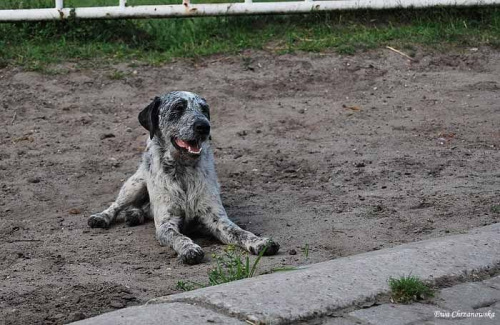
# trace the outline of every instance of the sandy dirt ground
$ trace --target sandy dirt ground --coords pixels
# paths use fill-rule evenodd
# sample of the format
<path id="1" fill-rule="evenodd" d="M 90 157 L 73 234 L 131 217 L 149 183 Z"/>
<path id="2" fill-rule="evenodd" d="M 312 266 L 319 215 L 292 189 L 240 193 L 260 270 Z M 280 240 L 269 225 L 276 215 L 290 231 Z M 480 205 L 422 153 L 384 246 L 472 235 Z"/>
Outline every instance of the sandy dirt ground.
<path id="1" fill-rule="evenodd" d="M 323 54 L 272 55 L 264 52 L 247 52 L 235 57 L 213 57 L 194 62 L 184 61 L 161 66 L 124 65 L 95 69 L 81 69 L 67 63 L 68 74 L 44 75 L 8 67 L 0 72 L 0 318 L 7 324 L 61 324 L 146 301 L 151 298 L 175 293 L 178 280 L 207 281 L 207 272 L 214 264 L 212 253 L 220 254 L 224 247 L 211 238 L 197 237 L 207 256 L 203 264 L 192 267 L 179 264 L 173 251 L 156 243 L 153 223 L 130 228 L 121 222 L 107 230 L 87 228 L 88 215 L 102 210 L 113 200 L 124 180 L 133 173 L 139 162 L 147 133 L 137 122 L 137 114 L 154 96 L 173 90 L 190 90 L 204 96 L 211 105 L 213 143 L 224 203 L 231 218 L 247 230 L 274 238 L 281 244 L 280 255 L 264 258 L 259 268 L 260 274 L 285 265 L 304 265 L 419 240 L 464 232 L 468 229 L 500 221 L 500 212 L 493 207 L 500 202 L 500 52 L 482 47 L 438 55 L 420 49 L 414 62 L 386 49 L 350 56 Z"/>

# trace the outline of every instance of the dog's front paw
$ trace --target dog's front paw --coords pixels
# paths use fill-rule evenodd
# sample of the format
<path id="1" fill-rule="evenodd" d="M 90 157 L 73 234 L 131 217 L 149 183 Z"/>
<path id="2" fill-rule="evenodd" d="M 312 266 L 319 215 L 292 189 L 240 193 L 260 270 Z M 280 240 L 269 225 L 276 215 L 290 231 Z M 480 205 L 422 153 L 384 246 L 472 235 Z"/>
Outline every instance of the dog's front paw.
<path id="1" fill-rule="evenodd" d="M 272 240 L 267 238 L 261 238 L 261 240 L 257 242 L 252 244 L 249 248 L 249 250 L 252 254 L 257 255 L 261 254 L 264 251 L 263 255 L 269 256 L 270 255 L 274 255 L 279 251 L 280 245 Z"/>
<path id="2" fill-rule="evenodd" d="M 91 215 L 88 220 L 88 225 L 92 228 L 108 228 L 109 226 L 108 220 L 106 215 L 102 213 L 98 213 L 98 214 Z"/>
<path id="3" fill-rule="evenodd" d="M 192 265 L 201 263 L 204 257 L 204 253 L 202 249 L 197 245 L 193 245 L 188 249 L 180 254 L 179 257 L 182 262 L 186 264 Z"/>

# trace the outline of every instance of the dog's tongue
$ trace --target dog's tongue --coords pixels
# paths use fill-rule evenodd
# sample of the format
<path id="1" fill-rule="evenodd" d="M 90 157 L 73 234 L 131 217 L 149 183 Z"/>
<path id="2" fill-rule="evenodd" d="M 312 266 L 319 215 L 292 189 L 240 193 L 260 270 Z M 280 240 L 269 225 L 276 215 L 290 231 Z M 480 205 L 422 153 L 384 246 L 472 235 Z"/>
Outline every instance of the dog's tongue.
<path id="1" fill-rule="evenodd" d="M 195 145 L 192 145 L 187 142 L 180 139 L 176 139 L 175 141 L 178 146 L 183 148 L 187 149 L 189 153 L 198 154 L 201 152 L 201 148 Z"/>

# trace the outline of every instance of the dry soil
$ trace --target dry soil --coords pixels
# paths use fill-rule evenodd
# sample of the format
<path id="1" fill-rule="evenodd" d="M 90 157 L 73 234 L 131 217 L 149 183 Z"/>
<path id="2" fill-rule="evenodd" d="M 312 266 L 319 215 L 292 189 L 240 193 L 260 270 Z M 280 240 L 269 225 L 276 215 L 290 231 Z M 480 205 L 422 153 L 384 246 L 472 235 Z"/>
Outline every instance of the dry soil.
<path id="1" fill-rule="evenodd" d="M 108 230 L 87 228 L 87 217 L 102 210 L 113 200 L 124 180 L 133 173 L 139 162 L 147 132 L 137 122 L 137 114 L 154 96 L 173 90 L 190 90 L 204 96 L 211 106 L 213 143 L 224 202 L 230 216 L 241 226 L 253 232 L 275 238 L 281 245 L 280 255 L 264 258 L 259 269 L 261 273 L 286 265 L 302 265 L 464 231 L 500 220 L 500 52 L 488 48 L 455 50 L 443 55 L 420 49 L 413 62 L 387 49 L 349 56 L 333 54 L 274 55 L 262 52 L 247 52 L 232 57 L 218 56 L 196 61 L 181 61 L 157 67 L 134 64 L 80 69 L 76 63 L 61 66 L 63 74 L 41 74 L 14 68 L 0 69 L 0 280 L 0 317 L 7 324 L 61 324 L 177 292 L 176 285 L 179 280 L 207 281 L 207 272 L 214 264 L 211 253 L 221 254 L 224 246 L 209 238 L 196 238 L 208 256 L 202 265 L 193 266 L 179 265 L 173 251 L 156 243 L 153 223 L 130 228 L 121 222 Z"/>

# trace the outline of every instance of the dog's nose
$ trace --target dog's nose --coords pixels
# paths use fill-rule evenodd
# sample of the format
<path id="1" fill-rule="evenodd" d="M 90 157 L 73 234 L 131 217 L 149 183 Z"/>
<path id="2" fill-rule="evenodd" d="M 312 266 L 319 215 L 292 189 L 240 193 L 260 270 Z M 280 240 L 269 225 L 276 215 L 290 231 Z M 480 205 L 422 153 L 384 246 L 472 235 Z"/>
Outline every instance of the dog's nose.
<path id="1" fill-rule="evenodd" d="M 201 120 L 200 121 L 196 121 L 194 124 L 194 129 L 196 134 L 204 136 L 206 136 L 210 134 L 210 125 L 208 122 Z"/>

